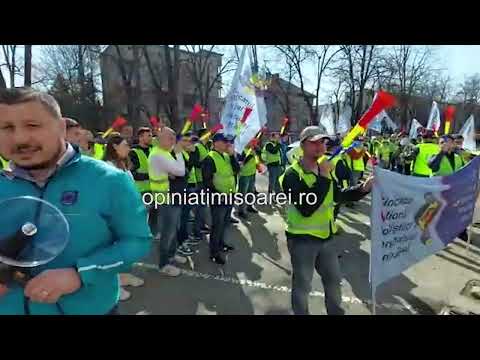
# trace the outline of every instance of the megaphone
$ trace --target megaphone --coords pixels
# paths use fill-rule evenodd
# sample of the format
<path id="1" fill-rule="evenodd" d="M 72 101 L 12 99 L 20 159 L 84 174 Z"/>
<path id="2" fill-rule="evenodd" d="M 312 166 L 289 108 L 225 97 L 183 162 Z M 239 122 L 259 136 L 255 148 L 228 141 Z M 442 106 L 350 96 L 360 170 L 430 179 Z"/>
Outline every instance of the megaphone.
<path id="1" fill-rule="evenodd" d="M 47 264 L 63 252 L 68 243 L 69 237 L 69 225 L 65 217 L 59 209 L 45 200 L 29 196 L 21 196 L 7 199 L 0 202 L 0 257 L 0 283 L 7 285 L 12 282 L 17 282 L 23 285 L 29 280 L 31 270 L 36 267 Z"/>

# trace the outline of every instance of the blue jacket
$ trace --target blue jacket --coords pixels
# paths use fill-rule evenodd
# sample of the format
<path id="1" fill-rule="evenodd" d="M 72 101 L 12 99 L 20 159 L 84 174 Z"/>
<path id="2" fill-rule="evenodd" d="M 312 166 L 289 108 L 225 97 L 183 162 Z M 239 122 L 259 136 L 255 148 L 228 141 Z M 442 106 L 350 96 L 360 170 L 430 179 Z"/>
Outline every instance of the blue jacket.
<path id="1" fill-rule="evenodd" d="M 119 273 L 128 271 L 132 264 L 148 254 L 152 238 L 147 222 L 146 210 L 132 180 L 123 172 L 101 161 L 81 155 L 76 148 L 74 156 L 58 169 L 42 189 L 34 183 L 18 177 L 10 177 L 4 172 L 0 172 L 0 202 L 8 198 L 27 195 L 42 198 L 55 206 L 65 215 L 70 227 L 70 236 L 68 245 L 60 255 L 48 264 L 35 268 L 32 272 L 33 276 L 47 269 L 76 268 L 82 281 L 82 287 L 74 293 L 61 297 L 57 304 L 42 304 L 29 301 L 23 294 L 23 288 L 13 285 L 7 294 L 0 297 L 0 314 L 25 314 L 27 310 L 31 314 L 64 314 L 79 315 L 84 314 L 99 315 L 108 313 L 119 301 Z"/>

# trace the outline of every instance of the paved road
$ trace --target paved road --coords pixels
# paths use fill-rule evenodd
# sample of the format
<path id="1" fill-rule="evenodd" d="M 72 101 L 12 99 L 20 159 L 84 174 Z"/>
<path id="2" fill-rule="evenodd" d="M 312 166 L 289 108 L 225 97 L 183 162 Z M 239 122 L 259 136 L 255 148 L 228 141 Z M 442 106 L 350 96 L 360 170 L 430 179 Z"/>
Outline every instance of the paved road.
<path id="1" fill-rule="evenodd" d="M 133 273 L 145 279 L 146 283 L 144 287 L 132 289 L 132 299 L 122 303 L 120 309 L 123 314 L 200 314 L 207 315 L 240 314 L 290 314 L 290 298 L 291 270 L 284 231 L 284 222 L 281 208 L 258 206 L 260 213 L 250 215 L 250 219 L 229 227 L 227 241 L 235 246 L 237 250 L 228 255 L 228 263 L 222 267 L 208 261 L 208 248 L 205 242 L 198 246 L 198 252 L 189 258 L 189 263 L 180 266 L 183 271 L 179 278 L 170 278 L 160 275 L 156 269 L 156 251 L 142 263 L 134 268 Z M 430 257 L 380 287 L 377 291 L 377 314 L 435 314 L 446 304 L 474 307 L 479 305 L 473 301 L 458 294 L 469 279 L 480 279 L 480 234 L 474 229 L 473 245 L 470 254 L 466 254 L 463 242 L 458 241 L 439 254 Z M 370 287 L 368 282 L 370 241 L 369 236 L 370 197 L 366 197 L 352 209 L 343 209 L 339 217 L 341 232 L 335 241 L 341 256 L 340 260 L 344 278 L 343 287 L 344 304 L 347 314 L 367 315 L 371 313 Z M 324 295 L 320 278 L 315 273 L 310 301 L 311 314 L 325 314 Z M 266 176 L 257 176 L 257 187 L 259 191 L 266 191 L 267 181 Z"/>

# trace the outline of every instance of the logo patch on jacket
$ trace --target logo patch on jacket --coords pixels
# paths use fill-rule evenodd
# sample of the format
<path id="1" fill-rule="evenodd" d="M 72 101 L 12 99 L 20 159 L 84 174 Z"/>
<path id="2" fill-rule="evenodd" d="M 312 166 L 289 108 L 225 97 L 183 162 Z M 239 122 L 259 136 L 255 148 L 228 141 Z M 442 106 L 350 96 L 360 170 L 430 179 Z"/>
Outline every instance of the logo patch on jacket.
<path id="1" fill-rule="evenodd" d="M 61 204 L 64 205 L 72 205 L 76 203 L 78 199 L 78 191 L 64 191 L 61 198 Z"/>

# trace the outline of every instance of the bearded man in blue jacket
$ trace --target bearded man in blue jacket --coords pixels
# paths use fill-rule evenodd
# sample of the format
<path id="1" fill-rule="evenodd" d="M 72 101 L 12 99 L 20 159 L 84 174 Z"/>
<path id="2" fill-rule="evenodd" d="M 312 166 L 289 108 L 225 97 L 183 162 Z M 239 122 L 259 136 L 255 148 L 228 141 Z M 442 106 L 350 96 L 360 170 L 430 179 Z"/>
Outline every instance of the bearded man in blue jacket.
<path id="1" fill-rule="evenodd" d="M 126 173 L 104 163 L 81 154 L 78 148 L 66 142 L 66 126 L 57 102 L 49 95 L 26 88 L 18 89 L 0 89 L 0 154 L 11 160 L 9 171 L 0 171 L 0 202 L 9 198 L 21 196 L 33 196 L 47 201 L 55 206 L 65 215 L 70 227 L 69 241 L 64 251 L 51 262 L 31 269 L 29 282 L 24 286 L 12 284 L 0 284 L 0 314 L 12 314 L 53 315 L 57 314 L 78 315 L 86 314 L 99 315 L 116 313 L 119 296 L 119 285 L 118 274 L 128 271 L 132 264 L 148 254 L 152 239 L 147 222 L 146 210 L 133 182 Z"/>

